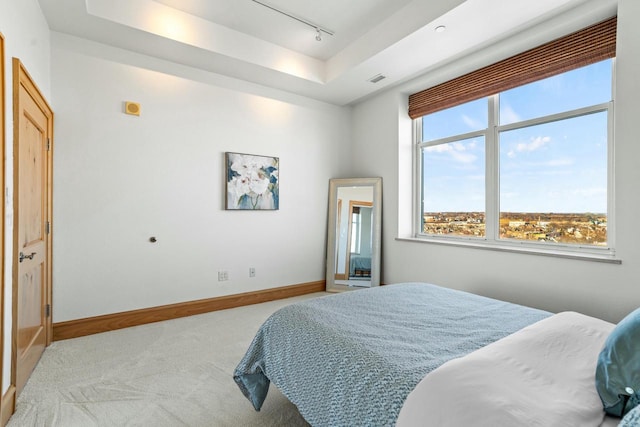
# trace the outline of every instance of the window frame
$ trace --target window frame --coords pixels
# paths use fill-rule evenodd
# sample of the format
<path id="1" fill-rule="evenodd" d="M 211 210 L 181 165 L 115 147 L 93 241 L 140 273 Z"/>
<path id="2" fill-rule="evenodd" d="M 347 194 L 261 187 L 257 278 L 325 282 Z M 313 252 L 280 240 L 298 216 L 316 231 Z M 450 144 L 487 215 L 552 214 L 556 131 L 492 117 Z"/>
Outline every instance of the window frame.
<path id="1" fill-rule="evenodd" d="M 429 141 L 423 141 L 422 116 L 413 119 L 413 156 L 414 194 L 412 211 L 413 215 L 413 238 L 424 242 L 544 255 L 620 263 L 615 256 L 615 228 L 614 149 L 615 143 L 613 126 L 614 122 L 616 60 L 614 56 L 611 65 L 611 101 L 503 125 L 499 125 L 499 94 L 487 96 L 488 128 Z M 501 132 L 564 120 L 607 111 L 607 247 L 530 241 L 510 239 L 501 239 L 499 235 L 500 201 L 500 157 L 499 136 Z M 423 232 L 423 188 L 424 178 L 422 149 L 426 147 L 438 145 L 484 135 L 485 143 L 485 237 L 428 234 Z"/>

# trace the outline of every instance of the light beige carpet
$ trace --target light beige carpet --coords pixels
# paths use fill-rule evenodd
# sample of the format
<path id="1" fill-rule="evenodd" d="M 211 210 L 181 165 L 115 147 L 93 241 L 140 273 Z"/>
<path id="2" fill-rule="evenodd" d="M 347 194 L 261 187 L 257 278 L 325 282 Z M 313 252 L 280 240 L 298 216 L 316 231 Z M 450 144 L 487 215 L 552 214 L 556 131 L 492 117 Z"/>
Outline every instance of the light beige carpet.
<path id="1" fill-rule="evenodd" d="M 232 374 L 262 322 L 278 308 L 296 301 L 321 296 L 324 292 L 167 321 L 57 342 L 48 347 L 17 401 L 16 412 L 9 422 L 8 427 L 41 426 L 80 427 L 103 426 L 190 426 L 308 426 L 295 407 L 272 385 L 262 410 L 257 413 L 233 381 Z"/>

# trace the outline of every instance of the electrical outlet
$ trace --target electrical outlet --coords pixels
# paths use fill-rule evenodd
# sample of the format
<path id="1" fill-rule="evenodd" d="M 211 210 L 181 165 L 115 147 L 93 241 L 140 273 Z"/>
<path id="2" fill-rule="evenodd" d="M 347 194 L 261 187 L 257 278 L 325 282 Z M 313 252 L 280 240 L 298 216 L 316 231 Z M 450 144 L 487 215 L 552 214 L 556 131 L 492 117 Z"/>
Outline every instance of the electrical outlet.
<path id="1" fill-rule="evenodd" d="M 228 272 L 226 271 L 219 271 L 218 274 L 218 281 L 226 281 L 229 279 Z"/>
<path id="2" fill-rule="evenodd" d="M 251 267 L 250 269 L 249 267 L 249 277 L 255 277 L 256 273 L 256 272 L 255 268 Z"/>

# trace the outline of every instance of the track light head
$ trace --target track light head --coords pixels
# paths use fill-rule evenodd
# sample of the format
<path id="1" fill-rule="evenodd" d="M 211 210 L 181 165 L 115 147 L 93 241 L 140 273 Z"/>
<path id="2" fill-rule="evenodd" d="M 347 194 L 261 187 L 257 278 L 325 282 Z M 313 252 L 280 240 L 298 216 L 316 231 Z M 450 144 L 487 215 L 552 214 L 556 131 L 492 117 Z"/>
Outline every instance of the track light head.
<path id="1" fill-rule="evenodd" d="M 316 30 L 317 34 L 315 38 L 318 42 L 322 41 L 322 37 L 321 32 L 319 28 L 316 28 Z"/>

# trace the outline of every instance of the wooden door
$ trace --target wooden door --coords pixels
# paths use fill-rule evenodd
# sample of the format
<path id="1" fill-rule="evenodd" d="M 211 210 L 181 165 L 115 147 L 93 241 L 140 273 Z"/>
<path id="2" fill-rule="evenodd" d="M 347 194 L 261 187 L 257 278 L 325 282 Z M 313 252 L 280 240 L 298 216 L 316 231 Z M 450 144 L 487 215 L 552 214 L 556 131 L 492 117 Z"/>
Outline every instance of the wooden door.
<path id="1" fill-rule="evenodd" d="M 12 379 L 18 396 L 46 347 L 51 341 L 51 273 L 50 269 L 51 251 L 50 225 L 51 207 L 51 140 L 53 125 L 53 113 L 19 60 L 14 59 L 14 259 L 13 292 L 13 362 Z"/>

